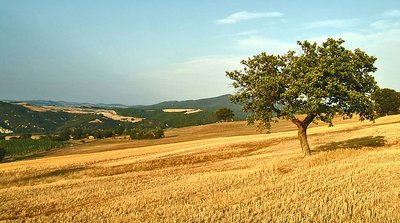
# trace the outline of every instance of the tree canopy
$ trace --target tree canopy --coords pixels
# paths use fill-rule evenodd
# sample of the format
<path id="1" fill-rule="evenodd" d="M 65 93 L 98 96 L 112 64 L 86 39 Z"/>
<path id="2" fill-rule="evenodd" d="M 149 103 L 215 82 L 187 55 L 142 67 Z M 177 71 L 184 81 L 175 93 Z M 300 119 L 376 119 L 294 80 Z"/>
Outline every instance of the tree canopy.
<path id="1" fill-rule="evenodd" d="M 234 115 L 233 111 L 231 109 L 227 108 L 222 108 L 216 111 L 217 120 L 218 119 L 220 121 L 229 121 L 233 119 Z"/>
<path id="2" fill-rule="evenodd" d="M 274 118 L 291 120 L 299 128 L 299 137 L 303 151 L 307 155 L 311 154 L 306 135 L 306 129 L 310 123 L 320 120 L 331 125 L 333 117 L 338 113 L 346 118 L 350 118 L 355 114 L 359 115 L 360 120 L 374 120 L 376 116 L 374 109 L 374 102 L 370 97 L 378 88 L 374 77 L 370 74 L 378 69 L 373 65 L 377 58 L 369 55 L 359 49 L 352 51 L 347 49 L 343 46 L 344 40 L 340 39 L 336 40 L 329 38 L 320 45 L 308 41 L 296 42 L 300 48 L 298 52 L 291 50 L 283 55 L 272 55 L 264 52 L 240 62 L 245 67 L 241 70 L 227 71 L 226 75 L 234 81 L 233 85 L 237 91 L 232 97 L 232 101 L 242 105 L 242 109 L 248 113 L 248 123 L 259 121 L 260 127 L 269 129 Z M 296 116 L 304 113 L 306 117 L 302 120 Z"/>
<path id="3" fill-rule="evenodd" d="M 380 116 L 382 116 L 400 113 L 400 92 L 396 92 L 394 89 L 385 88 L 381 89 L 380 89 L 373 94 L 373 98 L 375 101 L 377 105 L 377 110 Z"/>

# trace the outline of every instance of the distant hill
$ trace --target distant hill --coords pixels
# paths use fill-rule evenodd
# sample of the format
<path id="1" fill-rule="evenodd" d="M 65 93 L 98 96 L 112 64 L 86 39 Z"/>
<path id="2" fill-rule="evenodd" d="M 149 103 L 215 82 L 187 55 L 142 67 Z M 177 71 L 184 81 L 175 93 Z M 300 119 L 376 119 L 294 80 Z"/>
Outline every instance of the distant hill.
<path id="1" fill-rule="evenodd" d="M 243 113 L 239 105 L 233 103 L 229 101 L 230 94 L 222 95 L 221 96 L 201 99 L 194 100 L 172 101 L 167 101 L 151 105 L 134 105 L 132 106 L 121 104 L 91 103 L 68 102 L 64 101 L 38 100 L 16 101 L 17 102 L 26 102 L 33 105 L 40 106 L 49 106 L 72 107 L 88 107 L 111 108 L 129 108 L 127 107 L 146 109 L 160 109 L 173 108 L 177 109 L 182 108 L 188 108 L 199 109 L 214 112 L 219 109 L 224 107 L 228 108 L 232 110 L 239 115 Z"/>
<path id="2" fill-rule="evenodd" d="M 33 105 L 40 106 L 50 106 L 69 107 L 90 107 L 109 108 L 120 108 L 129 107 L 129 106 L 121 104 L 115 104 L 95 103 L 83 103 L 73 102 L 59 101 L 39 100 L 30 100 L 26 101 L 23 101 L 24 102 L 26 102 Z M 22 101 L 20 101 L 17 102 L 22 102 Z"/>
<path id="3" fill-rule="evenodd" d="M 174 109 L 185 108 L 200 109 L 206 111 L 214 112 L 221 108 L 225 107 L 230 109 L 234 112 L 237 117 L 241 119 L 245 118 L 246 114 L 241 110 L 240 106 L 231 102 L 229 98 L 232 95 L 228 94 L 220 96 L 209 98 L 195 100 L 173 101 L 167 101 L 152 105 L 144 106 L 133 106 L 137 108 L 148 109 L 157 109 L 176 108 Z"/>
<path id="4" fill-rule="evenodd" d="M 15 133 L 48 133 L 59 132 L 65 129 L 72 128 L 81 128 L 90 131 L 98 129 L 115 129 L 118 125 L 122 125 L 127 128 L 155 126 L 166 127 L 181 127 L 214 123 L 217 121 L 215 113 L 218 109 L 225 107 L 231 109 L 235 114 L 234 120 L 244 120 L 246 115 L 242 111 L 238 105 L 231 103 L 229 99 L 230 95 L 223 95 L 218 97 L 208 98 L 196 100 L 174 101 L 167 101 L 152 105 L 127 106 L 120 104 L 98 104 L 40 100 L 24 101 L 30 104 L 38 106 L 78 107 L 83 108 L 98 108 L 114 110 L 118 114 L 124 116 L 128 116 L 140 118 L 144 118 L 144 121 L 137 123 L 127 123 L 107 118 L 102 115 L 95 112 L 92 114 L 76 114 L 65 112 L 64 108 L 59 111 L 45 111 L 47 112 L 34 111 L 15 102 L 0 102 L 0 134 L 11 131 Z M 163 109 L 199 109 L 202 111 L 188 114 L 184 112 L 164 112 Z M 94 123 L 93 120 L 99 120 Z"/>
<path id="5" fill-rule="evenodd" d="M 90 131 L 98 129 L 112 129 L 121 124 L 126 125 L 130 124 L 133 128 L 133 123 L 129 123 L 116 121 L 97 114 L 74 114 L 63 112 L 39 112 L 31 110 L 20 105 L 3 102 L 0 101 L 0 128 L 3 133 L 10 131 L 17 133 L 49 133 L 58 132 L 70 128 L 81 128 Z M 90 122 L 98 118 L 99 122 Z"/>

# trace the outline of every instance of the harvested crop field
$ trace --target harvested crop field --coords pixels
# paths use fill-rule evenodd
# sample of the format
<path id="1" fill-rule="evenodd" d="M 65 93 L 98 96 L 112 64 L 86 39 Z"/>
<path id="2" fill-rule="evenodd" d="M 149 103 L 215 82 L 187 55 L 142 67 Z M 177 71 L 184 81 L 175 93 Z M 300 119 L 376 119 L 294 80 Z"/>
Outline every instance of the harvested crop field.
<path id="1" fill-rule="evenodd" d="M 237 126 L 230 129 L 229 125 L 214 125 L 170 130 L 166 138 L 156 142 L 103 141 L 74 148 L 69 152 L 58 152 L 39 159 L 0 164 L 0 221 L 63 222 L 250 222 L 400 222 L 400 115 L 377 119 L 376 123 L 345 121 L 332 128 L 325 126 L 315 126 L 307 131 L 314 155 L 303 158 L 296 133 L 289 123 L 281 122 L 281 130 L 273 129 L 271 134 L 259 134 L 251 129 L 239 131 Z"/>

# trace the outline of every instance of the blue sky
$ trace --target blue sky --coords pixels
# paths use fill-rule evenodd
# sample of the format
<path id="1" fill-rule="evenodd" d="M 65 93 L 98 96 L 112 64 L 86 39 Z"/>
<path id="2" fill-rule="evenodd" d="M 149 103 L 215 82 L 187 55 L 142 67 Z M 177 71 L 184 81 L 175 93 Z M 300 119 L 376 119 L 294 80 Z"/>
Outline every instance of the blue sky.
<path id="1" fill-rule="evenodd" d="M 377 64 L 378 70 L 374 75 L 380 86 L 400 90 L 400 73 L 397 69 L 400 59 L 400 1 L 302 1 L 298 0 L 264 1 L 206 1 L 155 1 L 105 1 L 0 0 L 0 99 L 17 100 L 35 99 L 134 104 L 149 104 L 167 100 L 179 100 L 211 97 L 233 92 L 230 80 L 225 77 L 225 71 L 240 68 L 240 60 L 264 51 L 268 53 L 284 53 L 289 49 L 296 49 L 295 41 L 302 40 L 321 41 L 329 37 L 346 39 L 346 46 L 352 49 L 359 48 L 378 58 Z"/>

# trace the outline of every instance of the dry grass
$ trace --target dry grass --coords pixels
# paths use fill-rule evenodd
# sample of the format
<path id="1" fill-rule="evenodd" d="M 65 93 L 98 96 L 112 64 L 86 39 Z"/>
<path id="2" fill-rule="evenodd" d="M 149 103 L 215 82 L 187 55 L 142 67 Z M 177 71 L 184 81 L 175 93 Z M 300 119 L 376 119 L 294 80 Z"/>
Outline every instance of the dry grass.
<path id="1" fill-rule="evenodd" d="M 190 114 L 197 113 L 203 111 L 200 109 L 164 109 L 161 111 L 168 113 L 177 113 L 186 112 L 183 114 Z"/>
<path id="2" fill-rule="evenodd" d="M 196 138 L 178 134 L 180 130 L 173 130 L 177 136 L 169 138 L 176 140 L 155 145 L 145 145 L 124 149 L 127 142 L 110 143 L 111 151 L 86 148 L 91 153 L 76 153 L 72 155 L 55 155 L 40 159 L 0 164 L 0 221 L 57 222 L 251 222 L 396 222 L 400 220 L 400 116 L 380 118 L 376 123 L 342 123 L 333 128 L 322 126 L 309 129 L 309 138 L 312 148 L 318 149 L 312 157 L 302 158 L 295 131 L 278 132 L 267 135 L 250 134 L 242 136 L 228 136 L 220 125 L 202 127 L 217 130 Z M 189 132 L 203 132 L 197 128 L 185 128 Z M 85 145 L 89 147 L 105 146 L 105 141 L 101 144 Z"/>
<path id="3" fill-rule="evenodd" d="M 134 123 L 139 122 L 144 120 L 144 118 L 139 118 L 127 116 L 122 116 L 117 114 L 114 110 L 96 109 L 85 108 L 73 107 L 51 106 L 39 106 L 31 105 L 25 102 L 20 102 L 22 103 L 17 103 L 17 104 L 22 106 L 33 111 L 40 112 L 65 112 L 75 114 L 99 114 L 104 116 L 104 117 L 119 121 L 130 122 Z M 95 118 L 91 123 L 98 123 Z"/>

